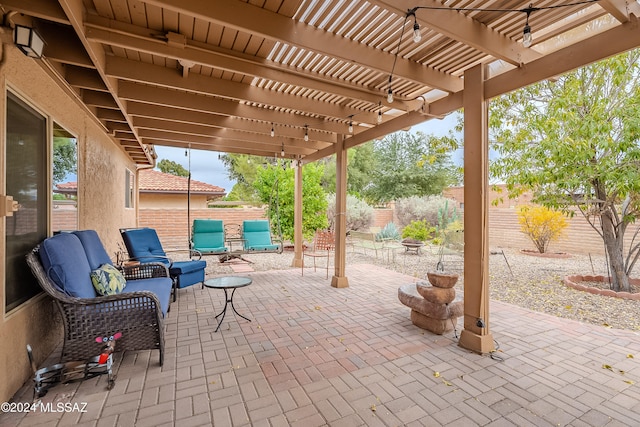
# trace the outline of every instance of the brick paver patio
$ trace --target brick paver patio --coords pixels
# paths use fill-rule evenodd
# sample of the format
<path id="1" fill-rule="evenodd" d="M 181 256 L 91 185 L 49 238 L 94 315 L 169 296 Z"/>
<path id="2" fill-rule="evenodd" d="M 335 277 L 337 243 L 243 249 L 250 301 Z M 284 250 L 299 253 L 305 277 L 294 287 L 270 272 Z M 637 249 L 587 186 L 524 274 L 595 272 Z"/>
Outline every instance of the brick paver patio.
<path id="1" fill-rule="evenodd" d="M 324 426 L 440 426 L 527 426 L 607 426 L 640 424 L 640 337 L 637 333 L 587 325 L 496 302 L 491 305 L 491 328 L 499 347 L 500 360 L 471 353 L 457 346 L 455 335 L 435 336 L 416 327 L 409 322 L 409 309 L 397 301 L 397 286 L 415 279 L 372 265 L 348 265 L 349 289 L 332 289 L 323 272 L 300 275 L 300 269 L 245 273 L 253 278 L 253 285 L 238 290 L 234 299 L 237 310 L 252 319 L 250 323 L 229 312 L 217 334 L 215 316 L 224 304 L 223 292 L 196 286 L 181 291 L 166 320 L 166 353 L 164 367 L 158 366 L 158 351 L 116 354 L 117 381 L 114 388 L 107 392 L 105 377 L 54 387 L 41 401 L 87 404 L 74 411 L 0 415 L 0 425 L 155 426 Z M 29 383 L 14 397 L 14 401 L 31 402 L 33 389 Z"/>

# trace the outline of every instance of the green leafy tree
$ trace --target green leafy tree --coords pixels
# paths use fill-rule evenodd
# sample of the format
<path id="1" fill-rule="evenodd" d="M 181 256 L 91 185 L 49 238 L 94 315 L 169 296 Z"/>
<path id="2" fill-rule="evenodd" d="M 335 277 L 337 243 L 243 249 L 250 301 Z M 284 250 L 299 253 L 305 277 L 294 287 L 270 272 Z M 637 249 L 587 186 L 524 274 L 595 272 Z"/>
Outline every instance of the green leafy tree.
<path id="1" fill-rule="evenodd" d="M 397 132 L 387 136 L 382 140 L 374 143 L 374 150 L 375 168 L 369 172 L 371 180 L 364 191 L 368 199 L 378 203 L 413 196 L 421 196 L 441 193 L 443 189 L 460 181 L 459 171 L 452 163 L 449 150 L 434 149 L 444 145 L 440 141 L 449 137 L 439 138 L 432 135 L 427 136 L 421 132 L 412 133 L 406 132 Z"/>
<path id="2" fill-rule="evenodd" d="M 269 205 L 268 213 L 272 227 L 277 232 L 275 228 L 279 224 L 284 239 L 292 240 L 294 236 L 294 170 L 285 163 L 284 168 L 281 164 L 275 165 L 269 164 L 260 166 L 256 169 L 257 175 L 253 185 L 257 192 L 259 199 L 264 203 Z M 312 236 L 316 230 L 327 228 L 328 224 L 326 213 L 327 209 L 326 195 L 321 185 L 321 181 L 324 173 L 323 165 L 318 163 L 312 163 L 304 166 L 303 171 L 303 186 L 302 190 L 303 196 L 303 235 L 308 238 Z"/>
<path id="3" fill-rule="evenodd" d="M 638 258 L 640 247 L 636 231 L 625 253 L 625 235 L 628 225 L 637 220 L 640 208 L 640 49 L 582 68 L 551 81 L 542 82 L 501 97 L 491 102 L 490 127 L 494 135 L 495 145 L 501 156 L 491 164 L 492 175 L 505 180 L 511 197 L 528 190 L 533 192 L 535 202 L 551 208 L 561 209 L 569 213 L 580 212 L 603 240 L 611 270 L 613 291 L 629 291 L 629 276 Z"/>
<path id="4" fill-rule="evenodd" d="M 259 168 L 268 164 L 275 164 L 274 158 L 266 158 L 243 154 L 223 154 L 220 158 L 226 169 L 230 179 L 236 182 L 226 198 L 226 200 L 259 201 L 259 197 L 258 193 L 253 185 L 257 177 Z"/>
<path id="5" fill-rule="evenodd" d="M 355 196 L 359 198 L 363 198 L 364 189 L 372 182 L 371 171 L 376 169 L 375 159 L 373 149 L 374 147 L 372 142 L 368 142 L 347 150 L 347 155 L 348 160 L 347 169 L 347 193 Z M 323 186 L 328 193 L 335 193 L 336 189 L 336 165 L 335 156 L 331 156 L 324 160 L 325 168 L 325 173 L 323 179 Z"/>
<path id="6" fill-rule="evenodd" d="M 53 183 L 56 184 L 62 182 L 68 174 L 77 174 L 77 153 L 75 139 L 64 137 L 53 137 Z"/>
<path id="7" fill-rule="evenodd" d="M 180 164 L 174 161 L 166 159 L 163 159 L 158 162 L 156 166 L 161 172 L 183 177 L 188 177 L 190 172 Z"/>

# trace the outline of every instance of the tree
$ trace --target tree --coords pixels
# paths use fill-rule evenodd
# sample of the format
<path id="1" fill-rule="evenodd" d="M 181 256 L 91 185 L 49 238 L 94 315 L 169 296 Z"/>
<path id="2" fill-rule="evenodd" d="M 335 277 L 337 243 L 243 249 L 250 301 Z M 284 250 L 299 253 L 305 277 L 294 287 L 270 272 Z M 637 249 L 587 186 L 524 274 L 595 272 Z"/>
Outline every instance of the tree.
<path id="1" fill-rule="evenodd" d="M 260 166 L 256 169 L 257 175 L 253 185 L 257 192 L 260 200 L 264 203 L 269 205 L 268 214 L 273 228 L 279 223 L 282 232 L 283 238 L 291 240 L 294 238 L 294 170 L 284 163 L 284 167 L 279 164 L 273 165 L 269 164 Z M 327 228 L 328 224 L 326 215 L 327 207 L 326 196 L 322 188 L 321 183 L 324 171 L 322 164 L 312 163 L 304 166 L 303 173 L 303 225 L 303 235 L 308 238 L 312 236 L 316 230 Z"/>
<path id="2" fill-rule="evenodd" d="M 376 165 L 373 150 L 374 146 L 372 142 L 368 142 L 352 148 L 347 151 L 347 155 L 348 159 L 347 164 L 347 193 L 359 198 L 363 198 L 364 189 L 372 182 L 371 171 L 376 170 Z M 324 159 L 325 169 L 325 173 L 323 179 L 323 187 L 327 193 L 335 193 L 336 189 L 336 166 L 335 155 Z"/>
<path id="3" fill-rule="evenodd" d="M 580 69 L 551 81 L 545 81 L 501 97 L 491 102 L 490 125 L 500 158 L 491 164 L 492 175 L 505 180 L 511 197 L 528 190 L 533 192 L 535 202 L 570 213 L 580 212 L 602 238 L 612 273 L 612 288 L 616 291 L 629 291 L 629 276 L 638 258 L 640 246 L 636 232 L 625 255 L 625 235 L 628 225 L 637 220 L 640 209 L 640 84 L 640 50 L 635 50 Z"/>
<path id="4" fill-rule="evenodd" d="M 438 138 L 432 135 L 427 136 L 421 132 L 412 133 L 406 132 L 397 132 L 387 136 L 382 140 L 374 143 L 375 168 L 370 171 L 371 181 L 364 191 L 367 198 L 376 202 L 384 202 L 412 196 L 420 196 L 438 194 L 446 187 L 459 182 L 459 170 L 452 164 L 449 151 L 434 148 L 446 145 L 439 141 L 448 137 Z"/>
<path id="5" fill-rule="evenodd" d="M 174 161 L 166 159 L 162 159 L 157 163 L 157 167 L 161 172 L 183 177 L 188 177 L 190 172 L 178 163 Z"/>
<path id="6" fill-rule="evenodd" d="M 270 158 L 241 154 L 223 154 L 220 158 L 227 170 L 228 177 L 236 182 L 226 198 L 228 200 L 236 200 L 253 202 L 259 200 L 259 196 L 253 184 L 256 179 L 258 172 L 258 168 L 267 164 L 274 164 L 275 160 Z"/>
<path id="7" fill-rule="evenodd" d="M 522 206 L 518 211 L 518 221 L 521 227 L 521 231 L 532 241 L 540 253 L 546 253 L 549 245 L 553 241 L 557 240 L 561 236 L 568 225 L 565 216 L 562 212 L 550 209 L 544 206 Z"/>
<path id="8" fill-rule="evenodd" d="M 77 171 L 76 148 L 75 139 L 64 137 L 53 137 L 53 183 L 56 184 L 64 180 L 68 174 L 75 174 Z"/>

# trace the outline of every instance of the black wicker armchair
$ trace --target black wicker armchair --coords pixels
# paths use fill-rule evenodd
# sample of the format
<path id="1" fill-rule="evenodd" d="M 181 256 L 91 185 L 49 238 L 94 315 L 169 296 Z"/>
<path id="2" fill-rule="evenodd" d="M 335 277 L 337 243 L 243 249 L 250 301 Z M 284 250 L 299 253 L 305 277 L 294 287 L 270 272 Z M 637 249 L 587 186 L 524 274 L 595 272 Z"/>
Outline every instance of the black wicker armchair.
<path id="1" fill-rule="evenodd" d="M 125 290 L 119 294 L 86 298 L 68 295 L 52 278 L 51 267 L 45 267 L 40 255 L 41 247 L 46 241 L 26 255 L 26 261 L 43 290 L 51 296 L 60 310 L 64 325 L 64 341 L 62 350 L 61 361 L 85 360 L 100 353 L 100 344 L 95 342 L 95 337 L 111 335 L 121 331 L 122 337 L 118 342 L 117 351 L 158 349 L 160 366 L 164 360 L 164 334 L 163 315 L 168 309 L 172 283 L 166 267 L 160 264 L 148 264 L 120 268 L 127 281 Z M 157 292 L 150 290 L 155 288 L 164 290 Z M 63 247 L 69 248 L 68 241 Z"/>

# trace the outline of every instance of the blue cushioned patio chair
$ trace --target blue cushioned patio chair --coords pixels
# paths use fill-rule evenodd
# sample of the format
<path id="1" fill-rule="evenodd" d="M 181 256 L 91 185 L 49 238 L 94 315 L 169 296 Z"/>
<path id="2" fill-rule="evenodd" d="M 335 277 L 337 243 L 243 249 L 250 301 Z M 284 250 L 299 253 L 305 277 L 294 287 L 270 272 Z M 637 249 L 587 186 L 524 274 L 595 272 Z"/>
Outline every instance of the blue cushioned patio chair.
<path id="1" fill-rule="evenodd" d="M 242 236 L 244 244 L 244 250 L 247 252 L 274 252 L 281 253 L 283 248 L 281 240 L 272 239 L 269 223 L 267 220 L 243 220 Z"/>
<path id="2" fill-rule="evenodd" d="M 225 230 L 222 220 L 206 219 L 195 219 L 192 228 L 192 248 L 198 251 L 204 255 L 208 254 L 221 255 L 229 252 L 229 249 L 225 245 Z"/>
<path id="3" fill-rule="evenodd" d="M 197 251 L 189 250 L 190 257 L 195 255 L 198 259 L 186 261 L 174 261 L 168 256 L 166 251 L 163 249 L 155 229 L 146 228 L 126 229 L 121 229 L 120 231 L 130 259 L 142 263 L 155 263 L 160 262 L 164 264 L 168 267 L 170 275 L 174 283 L 174 291 L 173 300 L 175 301 L 177 297 L 177 289 L 187 287 L 199 283 L 204 283 L 206 262 L 200 259 L 201 254 Z M 175 251 L 170 251 L 171 253 L 182 252 L 179 250 Z"/>

